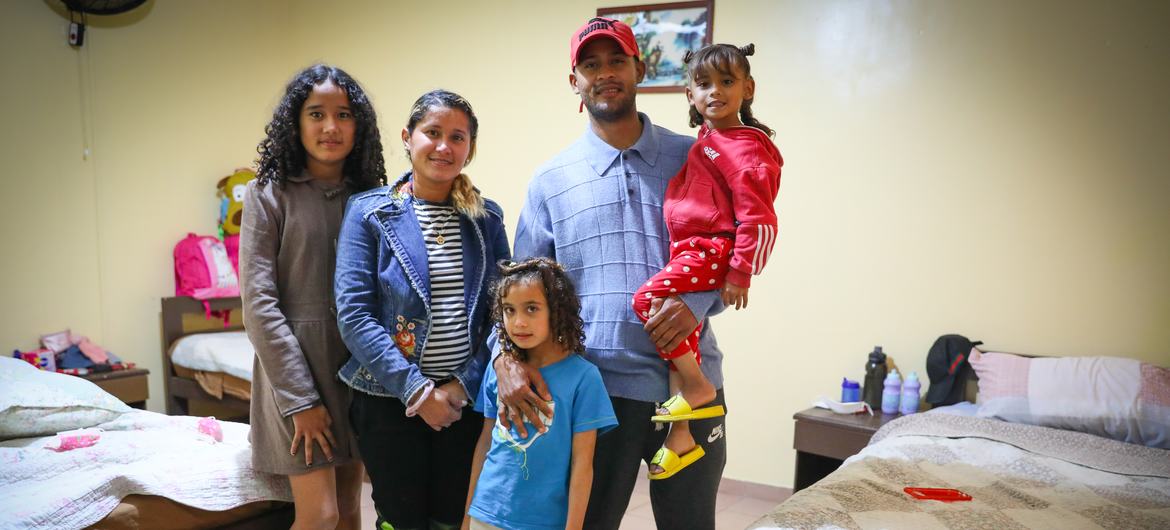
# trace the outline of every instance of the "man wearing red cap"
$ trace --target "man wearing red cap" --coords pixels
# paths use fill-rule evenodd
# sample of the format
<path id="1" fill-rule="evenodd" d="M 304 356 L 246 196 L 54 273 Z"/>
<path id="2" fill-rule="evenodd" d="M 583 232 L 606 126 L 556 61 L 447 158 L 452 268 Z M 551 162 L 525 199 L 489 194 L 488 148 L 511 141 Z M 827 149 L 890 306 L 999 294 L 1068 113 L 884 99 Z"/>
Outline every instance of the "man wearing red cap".
<path id="1" fill-rule="evenodd" d="M 620 426 L 597 439 L 593 467 L 594 478 L 584 528 L 617 529 L 628 505 L 641 462 L 648 462 L 665 440 L 667 430 L 657 430 L 651 420 L 657 404 L 668 399 L 668 366 L 660 360 L 656 348 L 671 351 L 704 320 L 699 343 L 704 355 L 703 374 L 719 389 L 712 405 L 723 405 L 721 354 L 706 318 L 724 308 L 716 290 L 654 300 L 653 315 L 644 326 L 631 309 L 629 300 L 640 285 L 664 266 L 669 256 L 669 236 L 663 220 L 662 206 L 668 181 L 681 169 L 693 140 L 655 125 L 636 108 L 636 86 L 646 74 L 631 27 L 614 19 L 592 18 L 570 35 L 570 86 L 588 112 L 589 124 L 583 136 L 536 171 L 518 224 L 514 256 L 518 259 L 544 255 L 560 261 L 573 281 L 581 298 L 586 340 L 586 357 L 600 369 Z M 651 483 L 651 502 L 659 529 L 714 528 L 715 496 L 726 460 L 725 428 L 721 417 L 691 421 L 691 431 L 707 455 L 668 479 Z M 536 410 L 551 413 L 544 401 L 549 395 L 540 374 L 504 354 L 494 359 L 501 402 L 499 423 L 524 429 L 523 416 L 536 426 L 542 425 Z"/>

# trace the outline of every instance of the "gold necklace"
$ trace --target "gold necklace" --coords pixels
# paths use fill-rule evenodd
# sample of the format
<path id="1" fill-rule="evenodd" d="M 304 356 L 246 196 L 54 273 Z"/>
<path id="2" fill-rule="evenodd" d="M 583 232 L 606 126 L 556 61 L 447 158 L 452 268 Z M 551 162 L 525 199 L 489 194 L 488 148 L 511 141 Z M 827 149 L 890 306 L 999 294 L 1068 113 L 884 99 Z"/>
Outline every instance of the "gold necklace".
<path id="1" fill-rule="evenodd" d="M 440 220 L 436 218 L 431 224 L 432 231 L 436 233 L 436 243 L 440 246 L 445 245 L 446 239 L 442 232 L 442 228 L 450 221 L 452 216 L 455 212 L 454 208 L 448 210 L 442 219 Z M 444 211 L 448 208 L 444 207 Z"/>

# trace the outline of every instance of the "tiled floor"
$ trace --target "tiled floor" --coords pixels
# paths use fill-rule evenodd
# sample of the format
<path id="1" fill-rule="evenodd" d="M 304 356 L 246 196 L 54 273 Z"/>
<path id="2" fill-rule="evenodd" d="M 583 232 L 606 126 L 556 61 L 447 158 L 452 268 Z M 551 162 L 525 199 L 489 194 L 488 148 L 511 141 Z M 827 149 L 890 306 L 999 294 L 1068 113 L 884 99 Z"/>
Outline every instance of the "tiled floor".
<path id="1" fill-rule="evenodd" d="M 728 491 L 738 489 L 731 487 L 722 487 L 716 499 L 716 530 L 741 530 L 783 500 L 784 495 L 763 499 L 744 494 L 735 494 Z M 643 478 L 637 483 L 620 530 L 654 530 L 655 526 L 649 496 L 649 481 Z M 364 528 L 370 528 L 376 517 L 371 498 L 370 483 L 363 483 L 362 520 Z"/>
<path id="2" fill-rule="evenodd" d="M 735 490 L 725 481 L 716 499 L 716 530 L 741 530 L 782 501 L 787 495 L 765 499 L 758 498 L 744 494 L 736 494 L 729 490 Z M 656 528 L 649 496 L 649 480 L 640 478 L 636 486 L 620 530 L 652 530 Z M 640 477 L 645 477 L 643 472 Z"/>

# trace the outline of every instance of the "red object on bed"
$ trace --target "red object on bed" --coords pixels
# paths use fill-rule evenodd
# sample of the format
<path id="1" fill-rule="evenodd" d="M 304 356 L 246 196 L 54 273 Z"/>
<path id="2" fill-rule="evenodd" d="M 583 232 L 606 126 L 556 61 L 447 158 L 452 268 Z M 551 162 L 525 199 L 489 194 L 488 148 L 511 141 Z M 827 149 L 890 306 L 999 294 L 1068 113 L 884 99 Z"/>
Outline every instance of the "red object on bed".
<path id="1" fill-rule="evenodd" d="M 931 488 L 905 487 L 904 491 L 916 499 L 921 500 L 936 500 L 944 502 L 966 501 L 970 501 L 972 497 L 956 489 L 944 488 Z"/>

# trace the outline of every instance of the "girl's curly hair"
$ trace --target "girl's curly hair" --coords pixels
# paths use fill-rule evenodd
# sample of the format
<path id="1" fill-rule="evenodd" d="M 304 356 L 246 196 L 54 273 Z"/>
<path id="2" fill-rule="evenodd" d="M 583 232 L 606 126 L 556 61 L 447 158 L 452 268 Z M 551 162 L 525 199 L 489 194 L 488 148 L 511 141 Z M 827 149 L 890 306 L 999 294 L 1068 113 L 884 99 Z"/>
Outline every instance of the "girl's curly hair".
<path id="1" fill-rule="evenodd" d="M 754 54 L 755 49 L 754 44 L 748 44 L 742 47 L 738 47 L 728 44 L 719 44 L 707 45 L 696 52 L 688 51 L 683 57 L 692 82 L 697 80 L 709 68 L 726 75 L 737 76 L 736 70 L 743 73 L 744 79 L 751 79 L 751 69 L 748 57 Z M 740 118 L 743 124 L 760 130 L 770 137 L 774 136 L 774 131 L 754 117 L 751 108 L 752 100 L 744 99 L 739 110 Z M 703 117 L 694 105 L 690 105 L 690 127 L 695 127 L 703 123 Z"/>
<path id="2" fill-rule="evenodd" d="M 274 110 L 273 118 L 265 128 L 266 137 L 258 144 L 257 179 L 261 185 L 270 182 L 285 183 L 288 177 L 298 174 L 306 167 L 306 153 L 300 137 L 300 112 L 313 87 L 330 81 L 346 93 L 355 121 L 354 145 L 343 166 L 343 180 L 352 191 L 363 191 L 387 183 L 380 136 L 375 110 L 361 86 L 348 74 L 339 68 L 318 63 L 301 71 L 287 85 L 284 96 Z"/>
<path id="3" fill-rule="evenodd" d="M 494 301 L 492 308 L 492 316 L 503 351 L 517 355 L 522 360 L 527 360 L 527 353 L 512 342 L 505 330 L 503 315 L 503 300 L 512 286 L 535 281 L 543 287 L 549 310 L 549 328 L 555 342 L 568 351 L 580 354 L 585 351 L 584 340 L 583 321 L 580 315 L 580 303 L 573 284 L 560 264 L 548 258 L 532 258 L 522 262 L 501 261 L 498 266 L 502 276 L 493 285 Z"/>

